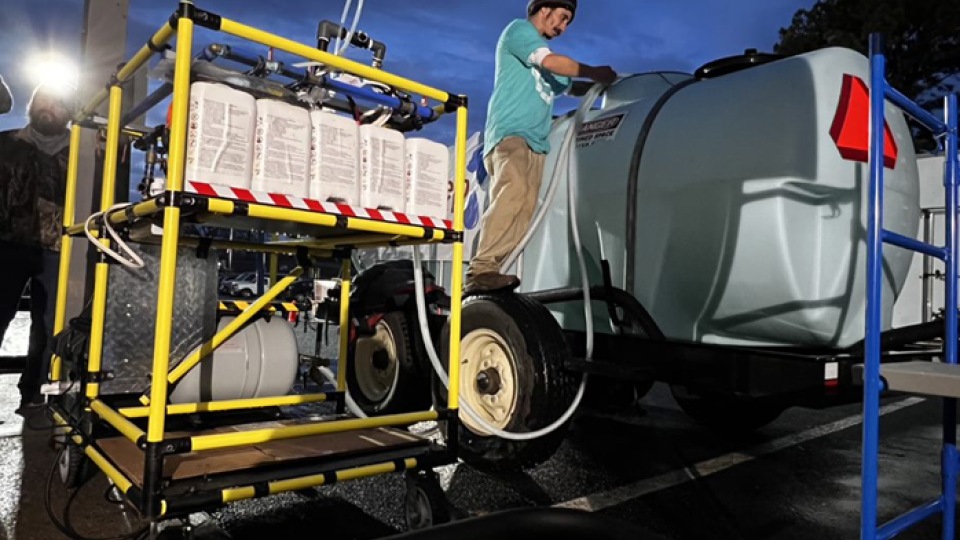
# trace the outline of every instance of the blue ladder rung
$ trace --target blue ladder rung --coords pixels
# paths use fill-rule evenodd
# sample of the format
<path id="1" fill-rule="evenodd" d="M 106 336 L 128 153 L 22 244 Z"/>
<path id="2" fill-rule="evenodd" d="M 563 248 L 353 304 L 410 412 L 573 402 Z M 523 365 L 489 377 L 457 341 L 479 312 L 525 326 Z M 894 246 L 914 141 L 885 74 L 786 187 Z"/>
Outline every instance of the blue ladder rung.
<path id="1" fill-rule="evenodd" d="M 918 122 L 936 135 L 939 135 L 947 132 L 948 128 L 947 124 L 919 106 L 896 89 L 886 83 L 884 86 L 886 98 L 899 107 Z"/>
<path id="2" fill-rule="evenodd" d="M 942 498 L 915 509 L 879 527 L 877 531 L 877 538 L 880 540 L 887 540 L 894 537 L 929 518 L 942 513 Z"/>
<path id="3" fill-rule="evenodd" d="M 946 248 L 936 246 L 883 229 L 881 235 L 883 242 L 903 248 L 938 258 L 945 261 L 948 253 Z"/>

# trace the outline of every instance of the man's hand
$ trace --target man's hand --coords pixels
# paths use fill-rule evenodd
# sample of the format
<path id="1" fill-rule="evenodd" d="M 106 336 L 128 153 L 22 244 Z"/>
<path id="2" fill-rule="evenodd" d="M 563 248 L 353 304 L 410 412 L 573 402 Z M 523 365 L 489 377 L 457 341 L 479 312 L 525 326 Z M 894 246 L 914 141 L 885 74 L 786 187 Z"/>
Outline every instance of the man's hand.
<path id="1" fill-rule="evenodd" d="M 616 72 L 609 66 L 599 66 L 595 67 L 591 66 L 586 71 L 585 76 L 600 84 L 609 85 L 616 81 L 618 76 Z"/>
<path id="2" fill-rule="evenodd" d="M 549 54 L 542 62 L 542 67 L 548 71 L 557 75 L 575 78 L 580 77 L 590 79 L 598 83 L 609 85 L 616 81 L 618 74 L 609 66 L 601 66 L 597 67 L 579 63 L 571 58 L 558 54 Z"/>

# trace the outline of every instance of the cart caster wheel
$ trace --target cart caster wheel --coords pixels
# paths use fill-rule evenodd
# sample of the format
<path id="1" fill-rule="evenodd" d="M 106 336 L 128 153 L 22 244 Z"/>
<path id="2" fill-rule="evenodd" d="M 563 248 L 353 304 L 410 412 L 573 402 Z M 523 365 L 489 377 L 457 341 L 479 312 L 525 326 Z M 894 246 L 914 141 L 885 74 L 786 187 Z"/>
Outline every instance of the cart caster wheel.
<path id="1" fill-rule="evenodd" d="M 80 447 L 73 444 L 68 443 L 61 453 L 57 464 L 59 476 L 63 484 L 69 489 L 73 489 L 87 479 L 89 472 L 89 466 L 88 459 Z"/>
<path id="2" fill-rule="evenodd" d="M 413 471 L 407 473 L 406 478 L 407 489 L 405 501 L 405 519 L 408 530 L 420 530 L 451 521 L 451 507 L 441 487 L 436 474 L 432 471 Z"/>

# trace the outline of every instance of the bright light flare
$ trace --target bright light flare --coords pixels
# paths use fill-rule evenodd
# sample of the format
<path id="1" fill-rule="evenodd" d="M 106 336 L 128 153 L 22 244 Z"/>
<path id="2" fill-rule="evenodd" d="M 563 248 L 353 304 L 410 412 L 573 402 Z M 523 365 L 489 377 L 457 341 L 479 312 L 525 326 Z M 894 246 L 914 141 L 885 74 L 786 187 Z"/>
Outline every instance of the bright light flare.
<path id="1" fill-rule="evenodd" d="M 72 61 L 57 55 L 43 55 L 31 59 L 26 66 L 27 74 L 33 85 L 46 85 L 56 88 L 60 88 L 67 92 L 76 91 L 78 80 L 78 71 L 76 66 Z"/>

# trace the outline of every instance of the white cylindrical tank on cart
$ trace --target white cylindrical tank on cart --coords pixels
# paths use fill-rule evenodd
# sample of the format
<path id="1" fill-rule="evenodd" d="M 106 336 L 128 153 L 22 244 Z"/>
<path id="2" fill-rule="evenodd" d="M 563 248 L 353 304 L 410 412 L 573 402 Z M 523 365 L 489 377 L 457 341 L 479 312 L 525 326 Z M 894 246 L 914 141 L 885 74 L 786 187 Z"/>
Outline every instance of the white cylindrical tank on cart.
<path id="1" fill-rule="evenodd" d="M 245 189 L 250 189 L 252 179 L 253 145 L 257 111 L 255 98 L 248 94 L 224 85 L 202 82 L 196 82 L 191 85 L 187 151 L 185 167 L 185 180 Z"/>
<path id="2" fill-rule="evenodd" d="M 868 59 L 850 50 L 833 48 L 777 61 L 712 78 L 695 79 L 678 74 L 656 73 L 625 79 L 610 89 L 601 109 L 590 113 L 578 137 L 578 219 L 592 284 L 602 284 L 601 258 L 610 262 L 613 285 L 630 291 L 649 311 L 669 339 L 737 345 L 849 346 L 864 335 L 866 198 L 869 170 L 857 141 L 867 131 L 866 85 L 869 81 Z M 580 285 L 568 224 L 566 174 L 552 206 L 522 260 L 523 291 Z M 885 228 L 916 238 L 919 214 L 917 165 L 911 135 L 901 110 L 887 104 L 886 120 L 897 151 L 885 174 Z M 912 254 L 893 248 L 884 249 L 884 326 L 889 328 L 893 303 L 905 281 Z M 569 118 L 556 121 L 541 199 L 545 192 Z M 565 328 L 583 328 L 582 307 L 572 304 L 554 308 Z M 609 330 L 604 309 L 596 309 L 598 331 Z"/>
<path id="3" fill-rule="evenodd" d="M 259 319 L 236 334 L 213 352 L 212 358 L 205 359 L 184 376 L 171 395 L 171 403 L 190 403 L 283 396 L 288 394 L 295 383 L 299 362 L 297 343 L 293 328 L 288 322 L 279 317 L 273 317 L 269 320 Z M 225 317 L 220 321 L 218 330 L 225 328 L 233 319 Z"/>

